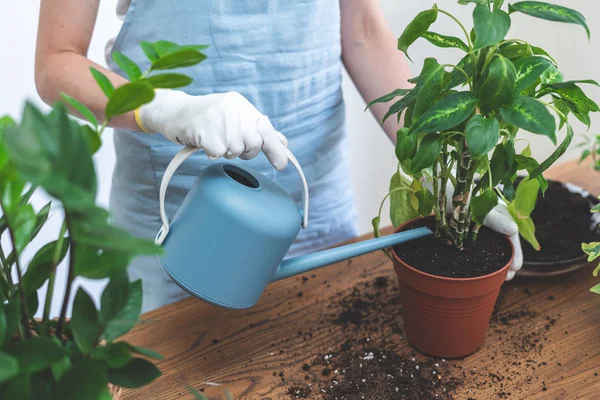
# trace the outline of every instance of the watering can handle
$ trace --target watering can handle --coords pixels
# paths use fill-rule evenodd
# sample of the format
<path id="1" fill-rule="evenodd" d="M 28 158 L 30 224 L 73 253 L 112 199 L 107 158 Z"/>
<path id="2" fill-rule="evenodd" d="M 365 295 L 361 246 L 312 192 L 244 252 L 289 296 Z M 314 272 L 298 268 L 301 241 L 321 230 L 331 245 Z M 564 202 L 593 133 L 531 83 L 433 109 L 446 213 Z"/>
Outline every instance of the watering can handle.
<path id="1" fill-rule="evenodd" d="M 186 146 L 178 152 L 167 167 L 164 173 L 159 190 L 159 197 L 160 215 L 162 223 L 162 227 L 159 231 L 155 240 L 155 244 L 162 244 L 166 237 L 169 231 L 169 221 L 165 209 L 165 200 L 167 188 L 172 177 L 181 164 L 191 156 L 195 152 L 200 148 L 190 146 Z M 302 196 L 303 200 L 303 214 L 302 227 L 306 230 L 308 223 L 308 218 L 309 196 L 307 182 L 301 167 L 298 161 L 290 150 L 286 149 L 288 159 L 295 168 L 300 176 L 302 182 L 303 188 Z"/>

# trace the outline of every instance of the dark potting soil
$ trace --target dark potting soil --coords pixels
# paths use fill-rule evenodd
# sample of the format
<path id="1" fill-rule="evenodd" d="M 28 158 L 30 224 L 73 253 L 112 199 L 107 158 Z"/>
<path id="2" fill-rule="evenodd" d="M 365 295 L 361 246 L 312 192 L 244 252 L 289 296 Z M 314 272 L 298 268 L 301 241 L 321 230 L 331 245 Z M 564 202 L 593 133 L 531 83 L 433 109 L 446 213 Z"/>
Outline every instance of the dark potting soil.
<path id="1" fill-rule="evenodd" d="M 572 193 L 559 182 L 550 181 L 549 186 L 544 196 L 540 193 L 537 200 L 536 206 L 531 216 L 536 228 L 535 234 L 541 247 L 541 251 L 536 251 L 529 243 L 522 241 L 523 254 L 525 262 L 549 262 L 573 259 L 584 256 L 581 250 L 581 243 L 586 242 L 599 241 L 600 233 L 598 227 L 592 226 L 590 209 L 593 205 L 593 198 L 586 198 L 577 193 Z"/>
<path id="2" fill-rule="evenodd" d="M 454 246 L 436 238 L 432 235 L 411 241 L 394 247 L 393 249 L 397 256 L 410 266 L 420 271 L 437 276 L 456 278 L 472 278 L 490 274 L 503 268 L 509 261 L 512 254 L 512 249 L 505 236 L 484 227 L 480 229 L 476 243 L 466 247 L 462 250 L 457 250 Z M 410 229 L 430 223 L 430 221 L 418 221 L 406 228 Z"/>

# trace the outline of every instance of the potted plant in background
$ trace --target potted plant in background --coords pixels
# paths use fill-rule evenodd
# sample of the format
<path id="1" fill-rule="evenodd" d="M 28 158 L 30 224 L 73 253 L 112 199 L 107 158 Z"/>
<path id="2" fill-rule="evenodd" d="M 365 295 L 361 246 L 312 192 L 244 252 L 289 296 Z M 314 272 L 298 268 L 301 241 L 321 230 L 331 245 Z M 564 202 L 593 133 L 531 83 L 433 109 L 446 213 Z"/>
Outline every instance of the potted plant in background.
<path id="1" fill-rule="evenodd" d="M 108 212 L 96 204 L 97 178 L 92 156 L 101 145 L 101 135 L 111 118 L 131 111 L 153 100 L 155 88 L 173 88 L 188 85 L 193 80 L 182 74 L 152 72 L 196 65 L 206 58 L 200 51 L 205 46 L 180 46 L 172 42 L 160 41 L 155 43 L 143 42 L 142 47 L 152 66 L 145 73 L 125 55 L 115 52 L 113 58 L 132 82 L 115 89 L 106 76 L 92 68 L 91 73 L 108 98 L 104 121 L 100 124 L 92 112 L 76 100 L 64 94 L 64 100 L 92 125 L 81 124 L 70 118 L 64 105 L 58 103 L 48 115 L 28 103 L 18 124 L 8 117 L 0 118 L 0 204 L 3 216 L 0 220 L 0 235 L 6 235 L 0 251 L 0 399 L 67 399 L 106 400 L 119 391 L 108 386 L 135 388 L 147 384 L 159 376 L 160 372 L 149 359 L 162 357 L 155 352 L 116 339 L 126 333 L 138 322 L 142 304 L 141 281 L 129 282 L 126 271 L 129 262 L 135 255 L 159 253 L 161 249 L 151 241 L 139 239 L 109 224 Z M 23 265 L 22 253 L 44 225 L 49 215 L 50 202 L 36 213 L 29 198 L 40 188 L 61 204 L 65 216 L 57 238 L 40 249 L 27 265 Z M 75 292 L 71 319 L 66 318 L 73 282 L 78 277 L 97 279 L 109 278 L 109 282 L 102 294 L 99 309 L 83 287 Z M 68 259 L 68 274 L 65 293 L 55 293 L 56 268 L 63 259 Z M 62 305 L 59 318 L 50 318 L 50 304 L 59 300 Z M 39 305 L 37 291 L 48 282 L 45 300 Z M 42 319 L 33 318 L 40 306 L 43 311 Z"/>
<path id="2" fill-rule="evenodd" d="M 482 344 L 499 289 L 507 274 L 513 251 L 509 241 L 498 234 L 481 228 L 488 213 L 500 202 L 506 203 L 508 211 L 515 220 L 524 239 L 539 250 L 534 225 L 530 217 L 539 192 L 544 192 L 549 184 L 541 174 L 564 153 L 573 138 L 568 112 L 586 115 L 595 108 L 579 86 L 580 81 L 562 81 L 555 62 L 547 52 L 520 39 L 507 39 L 512 14 L 517 12 L 544 19 L 579 24 L 589 33 L 584 17 L 574 10 L 541 2 L 519 2 L 508 5 L 503 1 L 461 0 L 461 4 L 475 3 L 471 33 L 455 16 L 435 6 L 417 15 L 398 39 L 398 49 L 406 53 L 410 45 L 421 37 L 440 47 L 455 47 L 467 53 L 457 64 L 441 64 L 433 58 L 426 59 L 419 76 L 410 81 L 415 85 L 412 89 L 399 89 L 372 102 L 387 102 L 401 96 L 390 108 L 386 116 L 404 117 L 404 127 L 397 132 L 396 153 L 399 163 L 390 185 L 390 212 L 393 225 L 400 230 L 416 225 L 428 224 L 436 231 L 434 237 L 411 242 L 410 246 L 396 246 L 391 254 L 400 285 L 406 336 L 413 346 L 428 354 L 445 357 L 459 357 L 473 352 Z M 515 143 L 519 129 L 548 137 L 556 145 L 557 117 L 561 127 L 566 126 L 566 136 L 549 158 L 539 164 L 533 157 L 529 147 L 516 154 Z M 453 19 L 464 33 L 464 39 L 440 34 L 429 30 L 440 15 Z M 379 235 L 380 214 L 373 221 L 375 235 Z M 526 174 L 521 183 L 515 188 L 517 172 Z M 447 201 L 447 191 L 452 191 L 452 198 Z"/>

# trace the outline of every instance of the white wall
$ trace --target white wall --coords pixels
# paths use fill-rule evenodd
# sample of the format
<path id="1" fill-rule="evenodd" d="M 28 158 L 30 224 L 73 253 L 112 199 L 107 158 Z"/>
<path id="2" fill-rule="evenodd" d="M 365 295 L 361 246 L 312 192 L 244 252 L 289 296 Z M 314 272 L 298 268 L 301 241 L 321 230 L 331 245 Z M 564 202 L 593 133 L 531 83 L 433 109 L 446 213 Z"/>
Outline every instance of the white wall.
<path id="1" fill-rule="evenodd" d="M 344 85 L 352 163 L 352 178 L 359 214 L 359 224 L 362 234 L 370 231 L 370 222 L 377 211 L 381 199 L 387 191 L 388 180 L 396 165 L 393 147 L 369 113 L 363 113 L 364 103 L 346 74 Z M 33 79 L 33 62 L 39 2 L 31 0 L 17 2 L 5 0 L 0 3 L 0 42 L 3 53 L 0 63 L 0 114 L 19 115 L 24 101 L 28 99 L 37 104 L 42 104 L 37 95 Z M 600 81 L 600 32 L 595 29 L 600 23 L 600 4 L 592 0 L 561 0 L 556 2 L 579 10 L 587 16 L 592 30 L 592 40 L 589 44 L 581 27 L 571 25 L 550 23 L 523 16 L 514 16 L 514 23 L 509 36 L 527 39 L 530 43 L 543 47 L 556 58 L 567 79 L 592 78 Z M 120 23 L 114 12 L 116 0 L 103 0 L 89 54 L 94 61 L 103 62 L 103 51 L 105 42 L 118 31 Z M 410 19 L 430 3 L 418 1 L 381 0 L 384 12 L 395 34 L 399 35 Z M 99 202 L 107 207 L 114 159 L 111 132 L 105 134 L 103 146 L 96 158 L 96 164 L 99 175 Z M 433 56 L 446 63 L 455 63 L 459 59 L 456 51 L 436 49 L 421 39 L 409 50 L 415 63 L 412 67 L 414 74 L 418 74 L 424 58 Z M 61 219 L 55 216 L 24 255 L 25 262 L 29 260 L 37 248 L 56 237 Z M 527 134 L 535 156 L 540 158 L 548 155 L 553 149 L 547 138 Z M 470 7 L 458 6 L 455 1 L 437 1 L 440 6 L 452 12 L 464 21 L 469 21 Z M 432 30 L 440 33 L 460 35 L 460 30 L 446 17 L 441 15 Z M 56 293 L 64 291 L 65 270 L 62 266 L 58 273 Z M 85 285 L 97 296 L 104 282 L 86 281 Z M 33 201 L 39 208 L 49 200 L 42 195 L 38 195 Z M 589 87 L 589 92 L 595 99 L 600 99 L 600 89 Z M 55 316 L 58 312 L 61 304 L 53 304 L 52 311 Z M 600 117 L 594 116 L 595 125 L 600 127 Z M 578 133 L 585 130 L 578 124 Z M 576 150 L 572 148 L 569 153 L 571 157 Z M 383 224 L 390 224 L 386 216 Z"/>

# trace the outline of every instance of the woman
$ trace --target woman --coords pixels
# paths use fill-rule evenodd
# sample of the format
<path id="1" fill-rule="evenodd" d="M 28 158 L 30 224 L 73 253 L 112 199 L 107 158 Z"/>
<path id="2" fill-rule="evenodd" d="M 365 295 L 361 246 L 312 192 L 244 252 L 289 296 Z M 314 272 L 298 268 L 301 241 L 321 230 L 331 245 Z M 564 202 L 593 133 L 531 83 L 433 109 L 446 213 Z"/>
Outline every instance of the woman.
<path id="1" fill-rule="evenodd" d="M 169 40 L 181 44 L 209 44 L 208 59 L 198 66 L 184 71 L 194 77 L 194 83 L 183 91 L 158 91 L 154 101 L 135 112 L 112 120 L 117 161 L 113 179 L 111 209 L 114 223 L 141 237 L 154 238 L 160 227 L 157 186 L 167 165 L 184 143 L 204 148 L 180 168 L 168 191 L 167 213 L 172 217 L 199 171 L 215 159 L 222 157 L 245 163 L 269 176 L 285 187 L 297 201 L 301 199 L 301 184 L 294 171 L 286 166 L 285 147 L 289 146 L 303 167 L 309 186 L 311 203 L 309 228 L 301 232 L 289 255 L 296 255 L 333 245 L 357 235 L 354 204 L 349 180 L 341 80 L 342 62 L 365 100 L 369 100 L 408 84 L 409 70 L 402 54 L 396 50 L 396 39 L 387 25 L 376 0 L 211 0 L 119 0 L 118 13 L 126 18 L 111 50 L 120 51 L 142 66 L 147 66 L 147 61 L 139 47 L 141 41 Z M 46 102 L 53 103 L 64 92 L 80 100 L 100 117 L 107 101 L 89 73 L 91 65 L 104 72 L 116 87 L 126 82 L 123 72 L 111 61 L 108 71 L 86 57 L 100 0 L 42 0 L 36 59 L 36 81 L 39 93 Z M 130 265 L 130 278 L 143 280 L 144 312 L 183 297 L 183 292 L 171 282 L 153 257 L 140 257 Z M 383 127 L 392 141 L 399 126 L 391 118 Z M 380 121 L 387 110 L 386 104 L 373 107 L 374 116 Z M 265 156 L 254 157 L 262 150 Z"/>

